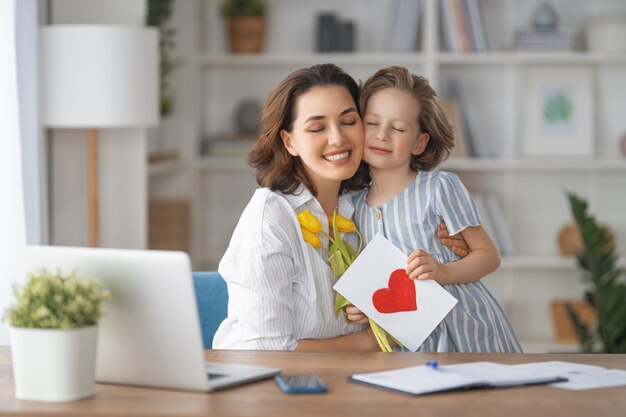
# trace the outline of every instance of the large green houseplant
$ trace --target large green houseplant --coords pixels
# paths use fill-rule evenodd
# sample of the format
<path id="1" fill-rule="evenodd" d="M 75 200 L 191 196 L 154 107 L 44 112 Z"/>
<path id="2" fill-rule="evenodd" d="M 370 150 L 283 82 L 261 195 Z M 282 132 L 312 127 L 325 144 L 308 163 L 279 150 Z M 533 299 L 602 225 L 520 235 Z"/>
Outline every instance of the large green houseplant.
<path id="1" fill-rule="evenodd" d="M 584 279 L 590 286 L 588 297 L 595 308 L 597 315 L 597 328 L 590 328 L 583 324 L 576 312 L 571 305 L 567 305 L 568 313 L 575 327 L 583 351 L 591 352 L 599 348 L 602 352 L 613 353 L 626 353 L 626 284 L 620 278 L 625 272 L 617 266 L 618 256 L 607 229 L 599 225 L 594 216 L 588 213 L 588 205 L 586 201 L 572 193 L 567 193 L 572 213 L 581 232 L 584 249 L 577 257 L 578 266 L 584 271 Z"/>
<path id="2" fill-rule="evenodd" d="M 44 269 L 36 273 L 30 274 L 24 286 L 15 285 L 13 289 L 15 303 L 7 309 L 5 319 L 9 322 L 15 384 L 15 394 L 17 398 L 40 401 L 70 401 L 93 395 L 94 376 L 97 339 L 97 324 L 101 314 L 101 303 L 111 295 L 106 291 L 102 291 L 97 280 L 89 280 L 75 273 L 64 274 L 60 271 L 52 272 Z"/>

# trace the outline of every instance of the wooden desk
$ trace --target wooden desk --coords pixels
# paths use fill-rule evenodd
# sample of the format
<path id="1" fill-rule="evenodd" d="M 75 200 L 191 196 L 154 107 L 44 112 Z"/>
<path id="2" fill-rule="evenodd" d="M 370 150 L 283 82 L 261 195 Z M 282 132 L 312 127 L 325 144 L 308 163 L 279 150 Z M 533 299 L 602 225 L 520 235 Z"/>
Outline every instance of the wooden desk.
<path id="1" fill-rule="evenodd" d="M 624 416 L 626 412 L 626 387 L 609 388 L 576 392 L 541 386 L 478 390 L 415 397 L 349 382 L 345 378 L 353 373 L 389 369 L 421 364 L 434 358 L 442 364 L 475 361 L 489 361 L 512 364 L 551 360 L 560 360 L 583 363 L 612 368 L 626 369 L 626 355 L 540 354 L 491 354 L 339 353 L 257 352 L 229 351 L 206 351 L 207 360 L 275 366 L 282 368 L 284 373 L 317 373 L 328 383 L 329 393 L 319 395 L 284 395 L 271 379 L 209 394 L 170 391 L 101 384 L 96 385 L 96 395 L 89 399 L 66 403 L 41 403 L 15 400 L 9 349 L 0 347 L 0 415 L 101 416 L 143 415 L 158 416 L 288 416 L 357 417 L 440 416 L 466 417 L 473 416 L 530 416 L 571 417 Z"/>

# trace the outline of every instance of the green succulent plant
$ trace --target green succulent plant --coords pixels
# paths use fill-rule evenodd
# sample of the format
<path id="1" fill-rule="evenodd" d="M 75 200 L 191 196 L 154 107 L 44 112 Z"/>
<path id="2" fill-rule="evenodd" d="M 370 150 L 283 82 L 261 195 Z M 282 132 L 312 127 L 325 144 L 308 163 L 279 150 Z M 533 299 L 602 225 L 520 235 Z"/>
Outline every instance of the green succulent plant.
<path id="1" fill-rule="evenodd" d="M 588 298 L 595 308 L 597 315 L 597 328 L 589 328 L 581 321 L 571 304 L 566 305 L 567 310 L 578 336 L 582 350 L 586 352 L 591 352 L 598 348 L 607 353 L 626 353 L 626 283 L 619 279 L 625 272 L 617 266 L 618 256 L 606 228 L 599 225 L 594 217 L 588 213 L 588 205 L 586 201 L 572 193 L 567 193 L 573 215 L 580 229 L 585 250 L 577 258 L 578 265 L 584 271 L 584 280 L 591 285 Z"/>
<path id="2" fill-rule="evenodd" d="M 231 17 L 248 16 L 265 16 L 267 11 L 267 3 L 263 0 L 223 0 L 220 5 L 220 12 L 222 16 L 227 18 Z"/>
<path id="3" fill-rule="evenodd" d="M 38 272 L 30 274 L 24 286 L 14 285 L 13 292 L 16 302 L 6 310 L 5 318 L 13 327 L 30 328 L 63 329 L 77 328 L 95 325 L 102 314 L 101 307 L 101 302 L 110 298 L 110 293 L 100 289 L 99 282 L 95 279 L 90 280 L 76 273 L 64 274 L 59 270 L 53 273 L 44 269 Z"/>

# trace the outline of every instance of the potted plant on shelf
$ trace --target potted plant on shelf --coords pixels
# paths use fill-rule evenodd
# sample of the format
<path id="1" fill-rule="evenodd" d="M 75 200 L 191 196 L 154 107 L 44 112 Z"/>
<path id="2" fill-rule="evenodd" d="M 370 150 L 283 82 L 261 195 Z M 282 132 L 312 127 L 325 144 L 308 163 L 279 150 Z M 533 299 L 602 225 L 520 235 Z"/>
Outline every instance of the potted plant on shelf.
<path id="1" fill-rule="evenodd" d="M 163 118 L 172 112 L 173 101 L 170 89 L 169 78 L 173 65 L 172 60 L 172 51 L 175 46 L 175 37 L 176 31 L 171 27 L 170 23 L 173 10 L 173 0 L 149 0 L 147 13 L 145 21 L 148 26 L 153 26 L 158 28 L 160 33 L 159 46 L 160 59 L 159 66 L 160 102 L 160 113 Z"/>
<path id="2" fill-rule="evenodd" d="M 258 53 L 263 51 L 264 47 L 266 31 L 266 18 L 267 6 L 265 0 L 223 0 L 220 6 L 220 11 L 226 22 L 228 42 L 230 52 L 237 53 Z"/>
<path id="3" fill-rule="evenodd" d="M 584 271 L 584 280 L 591 284 L 587 297 L 595 310 L 597 317 L 597 323 L 594 327 L 586 325 L 572 305 L 566 304 L 567 311 L 576 331 L 583 351 L 591 352 L 597 349 L 609 353 L 626 353 L 626 283 L 619 279 L 625 272 L 617 266 L 618 258 L 615 248 L 615 243 L 607 227 L 602 227 L 587 210 L 588 206 L 587 202 L 572 193 L 567 193 L 573 215 L 581 233 L 584 249 L 577 257 L 578 266 Z"/>
<path id="4" fill-rule="evenodd" d="M 45 270 L 31 274 L 23 287 L 16 285 L 12 288 L 16 302 L 6 310 L 5 318 L 9 323 L 16 398 L 20 399 L 57 402 L 75 400 L 93 395 L 97 337 L 97 322 L 101 315 L 101 302 L 111 297 L 108 291 L 102 291 L 97 280 L 89 280 L 75 273 L 64 275 L 60 270 L 55 273 Z"/>

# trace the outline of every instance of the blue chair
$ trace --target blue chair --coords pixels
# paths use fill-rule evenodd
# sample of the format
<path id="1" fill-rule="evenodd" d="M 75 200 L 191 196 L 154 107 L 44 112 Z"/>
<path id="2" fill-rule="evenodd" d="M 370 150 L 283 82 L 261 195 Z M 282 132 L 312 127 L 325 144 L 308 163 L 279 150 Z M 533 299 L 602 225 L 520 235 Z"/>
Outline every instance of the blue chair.
<path id="1" fill-rule="evenodd" d="M 216 272 L 193 272 L 193 279 L 196 295 L 204 346 L 205 349 L 211 349 L 214 335 L 217 329 L 221 323 L 227 316 L 228 295 L 226 281 Z"/>

